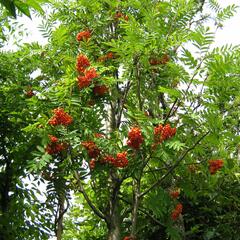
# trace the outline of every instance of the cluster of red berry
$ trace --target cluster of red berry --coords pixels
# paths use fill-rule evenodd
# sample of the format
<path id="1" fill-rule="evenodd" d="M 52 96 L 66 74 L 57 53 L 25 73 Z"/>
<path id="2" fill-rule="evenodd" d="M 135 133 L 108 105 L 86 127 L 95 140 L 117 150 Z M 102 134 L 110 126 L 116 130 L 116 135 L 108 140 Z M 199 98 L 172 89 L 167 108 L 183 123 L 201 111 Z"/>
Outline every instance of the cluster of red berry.
<path id="1" fill-rule="evenodd" d="M 94 169 L 96 164 L 96 160 L 95 159 L 91 159 L 93 160 L 90 160 L 89 165 L 90 169 L 93 170 Z"/>
<path id="2" fill-rule="evenodd" d="M 73 118 L 67 113 L 63 110 L 65 109 L 58 107 L 60 108 L 57 108 L 53 110 L 54 116 L 52 116 L 48 122 L 49 124 L 53 126 L 60 125 L 68 126 L 69 125 L 73 122 Z"/>
<path id="3" fill-rule="evenodd" d="M 127 152 L 120 152 L 122 153 L 117 153 L 117 157 L 116 155 L 114 166 L 121 168 L 123 168 L 127 166 L 128 165 Z"/>
<path id="4" fill-rule="evenodd" d="M 46 152 L 51 155 L 56 154 L 64 150 L 65 148 L 66 150 L 66 145 L 62 143 L 59 143 L 59 139 L 56 137 L 52 135 L 49 135 L 50 142 L 47 146 L 46 148 Z"/>
<path id="5" fill-rule="evenodd" d="M 35 94 L 32 89 L 30 89 L 26 91 L 25 95 L 29 98 L 33 97 Z"/>
<path id="6" fill-rule="evenodd" d="M 130 20 L 128 19 L 130 18 L 126 15 L 125 15 L 122 13 L 118 11 L 117 11 L 114 16 L 115 19 L 117 20 L 122 18 L 123 19 L 126 21 Z"/>
<path id="7" fill-rule="evenodd" d="M 181 214 L 183 209 L 183 205 L 180 203 L 178 203 L 173 211 L 172 210 L 171 217 L 173 221 L 177 220 L 180 215 Z"/>
<path id="8" fill-rule="evenodd" d="M 115 167 L 119 168 L 123 168 L 127 166 L 128 164 L 127 154 L 126 152 L 117 153 L 117 154 L 115 158 L 111 155 L 108 155 L 101 159 L 100 160 L 99 162 L 102 164 L 107 164 L 107 163 Z M 93 157 L 94 158 L 90 160 L 89 165 L 89 166 L 91 170 L 95 168 L 97 160 L 96 159 L 98 156 L 99 158 L 100 151 L 93 142 L 84 142 L 86 143 L 82 143 L 86 148 L 88 152 L 89 157 Z"/>
<path id="9" fill-rule="evenodd" d="M 82 89 L 88 87 L 92 84 L 93 79 L 98 78 L 99 76 L 97 73 L 95 68 L 91 68 L 89 69 L 87 68 L 91 65 L 89 60 L 88 57 L 82 54 L 79 54 L 77 58 L 76 69 L 79 74 L 78 78 L 77 76 L 78 85 L 79 89 Z M 95 85 L 93 89 L 93 92 L 95 96 L 101 96 L 105 95 L 108 91 L 108 89 L 106 85 L 98 85 L 96 82 Z M 87 36 L 91 37 L 90 36 L 90 32 L 84 31 L 82 32 L 81 32 L 77 35 L 77 39 L 82 39 L 83 36 L 87 37 Z M 108 56 L 106 57 L 110 58 L 113 56 L 112 53 L 110 53 L 106 55 Z M 88 33 L 89 33 L 89 34 L 85 34 Z"/>
<path id="10" fill-rule="evenodd" d="M 115 58 L 114 57 L 114 56 L 112 52 L 111 52 L 107 53 L 107 54 L 102 56 L 98 58 L 98 62 L 103 62 L 107 60 Z"/>
<path id="11" fill-rule="evenodd" d="M 135 240 L 136 238 L 130 236 L 126 236 L 126 238 L 125 236 L 123 240 Z"/>
<path id="12" fill-rule="evenodd" d="M 93 92 L 95 96 L 101 96 L 105 95 L 108 91 L 108 87 L 105 85 L 96 85 L 95 87 L 94 85 Z"/>
<path id="13" fill-rule="evenodd" d="M 216 160 L 210 160 L 208 161 L 209 165 L 209 170 L 211 175 L 215 174 L 217 171 L 223 167 L 224 161 L 220 159 Z"/>
<path id="14" fill-rule="evenodd" d="M 90 66 L 90 62 L 87 56 L 86 56 L 82 54 L 81 54 L 79 55 L 78 55 L 77 59 L 76 68 L 78 72 L 83 73 L 86 69 L 87 68 Z"/>
<path id="15" fill-rule="evenodd" d="M 86 30 L 78 33 L 76 38 L 78 42 L 79 41 L 84 41 L 82 40 L 88 41 L 86 40 L 90 39 L 91 35 L 91 32 L 88 30 Z"/>
<path id="16" fill-rule="evenodd" d="M 176 134 L 176 128 L 171 128 L 170 124 L 167 124 L 164 126 L 160 124 L 160 125 L 154 128 L 154 134 L 155 140 L 157 143 L 161 143 L 166 140 L 172 137 Z"/>
<path id="17" fill-rule="evenodd" d="M 164 54 L 161 59 L 155 58 L 150 58 L 149 61 L 150 65 L 158 65 L 162 64 L 163 65 L 167 64 L 170 60 L 170 56 L 168 54 Z"/>
<path id="18" fill-rule="evenodd" d="M 86 142 L 82 142 L 83 147 L 84 146 L 88 153 L 88 156 L 91 158 L 97 158 L 100 154 L 101 151 L 100 150 L 93 141 L 84 141 Z"/>
<path id="19" fill-rule="evenodd" d="M 79 75 L 77 79 L 78 81 L 78 85 L 80 89 L 82 89 L 89 86 L 92 82 L 92 78 L 93 79 L 98 77 L 98 73 L 97 75 L 96 70 L 95 68 L 92 68 L 88 70 L 85 70 L 83 74 L 85 75 Z"/>
<path id="20" fill-rule="evenodd" d="M 137 127 L 132 127 L 134 128 L 131 128 L 128 134 L 128 138 L 127 145 L 135 149 L 139 149 L 141 144 L 142 144 L 144 140 L 141 132 L 141 129 Z"/>
<path id="21" fill-rule="evenodd" d="M 112 157 L 114 156 L 109 155 L 104 158 L 104 162 L 109 163 L 118 168 L 123 168 L 127 166 L 128 165 L 127 152 L 120 152 L 122 153 L 117 153 L 116 158 Z"/>
<path id="22" fill-rule="evenodd" d="M 177 199 L 178 198 L 180 194 L 179 190 L 175 190 L 170 192 L 170 195 L 173 199 Z"/>
<path id="23" fill-rule="evenodd" d="M 101 133 L 94 133 L 94 137 L 97 138 L 105 138 L 105 135 Z"/>

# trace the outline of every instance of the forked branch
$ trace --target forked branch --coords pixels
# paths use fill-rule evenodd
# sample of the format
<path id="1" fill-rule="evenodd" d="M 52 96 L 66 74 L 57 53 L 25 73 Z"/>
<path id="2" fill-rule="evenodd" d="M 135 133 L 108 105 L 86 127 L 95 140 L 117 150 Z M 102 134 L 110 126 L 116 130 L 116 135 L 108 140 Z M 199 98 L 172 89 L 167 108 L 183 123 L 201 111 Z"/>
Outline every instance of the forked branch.
<path id="1" fill-rule="evenodd" d="M 170 175 L 178 166 L 181 162 L 191 150 L 192 150 L 206 137 L 209 133 L 209 131 L 207 131 L 194 145 L 186 150 L 179 158 L 173 166 L 169 168 L 168 172 L 161 178 L 154 183 L 147 189 L 143 192 L 141 193 L 140 198 L 142 198 L 148 193 L 156 187 L 160 185 L 164 179 Z"/>

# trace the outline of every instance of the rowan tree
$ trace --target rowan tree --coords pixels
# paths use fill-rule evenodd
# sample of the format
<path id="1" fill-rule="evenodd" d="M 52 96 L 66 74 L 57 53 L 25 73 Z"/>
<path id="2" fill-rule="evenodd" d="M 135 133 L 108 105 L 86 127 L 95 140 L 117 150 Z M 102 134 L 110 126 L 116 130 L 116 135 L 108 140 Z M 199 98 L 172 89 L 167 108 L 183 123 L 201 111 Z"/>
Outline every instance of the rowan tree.
<path id="1" fill-rule="evenodd" d="M 29 112 L 33 113 L 30 124 L 23 130 L 38 141 L 36 149 L 28 159 L 28 171 L 35 176 L 40 176 L 47 186 L 47 204 L 54 213 L 54 231 L 57 239 L 94 239 L 123 240 L 170 239 L 225 239 L 232 235 L 232 239 L 239 239 L 238 221 L 239 197 L 238 153 L 239 131 L 239 77 L 239 48 L 231 45 L 213 49 L 214 34 L 236 10 L 235 4 L 222 9 L 216 1 L 198 1 L 192 0 L 162 1 L 133 0 L 129 1 L 107 0 L 82 1 L 52 1 L 53 12 L 47 21 L 42 26 L 42 30 L 49 39 L 49 44 L 38 50 L 41 60 L 39 64 L 40 73 L 38 95 L 27 100 Z M 214 11 L 214 16 L 205 13 L 204 9 L 207 4 Z M 212 20 L 215 24 L 213 28 L 208 27 Z M 70 208 L 73 197 L 76 204 Z"/>

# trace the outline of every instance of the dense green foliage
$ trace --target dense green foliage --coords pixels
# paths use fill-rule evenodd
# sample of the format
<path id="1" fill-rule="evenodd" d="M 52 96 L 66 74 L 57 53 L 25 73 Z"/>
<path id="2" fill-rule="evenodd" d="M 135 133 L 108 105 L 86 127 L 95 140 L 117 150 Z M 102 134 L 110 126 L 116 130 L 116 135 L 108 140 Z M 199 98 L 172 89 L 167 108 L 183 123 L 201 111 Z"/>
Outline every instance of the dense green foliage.
<path id="1" fill-rule="evenodd" d="M 136 0 L 121 1 L 115 0 L 67 1 L 52 1 L 53 12 L 41 26 L 41 30 L 50 43 L 43 47 L 36 44 L 26 45 L 16 53 L 1 53 L 0 90 L 1 111 L 0 115 L 1 133 L 0 174 L 1 180 L 0 239 L 47 239 L 54 234 L 59 239 L 100 239 L 119 240 L 129 236 L 133 240 L 176 239 L 239 239 L 240 181 L 239 162 L 240 84 L 239 80 L 240 50 L 237 46 L 225 46 L 213 49 L 214 34 L 237 9 L 234 5 L 224 9 L 214 0 L 205 1 L 183 0 L 174 1 Z M 91 67 L 85 64 L 83 72 L 76 70 L 76 59 L 83 55 L 89 59 Z M 96 69 L 97 76 L 93 77 L 90 82 L 82 87 L 84 74 L 91 68 Z M 167 125 L 171 126 L 167 137 L 157 140 L 156 131 Z M 129 140 L 132 127 L 141 132 L 136 134 L 139 142 L 136 148 Z M 118 153 L 127 153 L 128 164 L 120 166 L 116 164 Z M 211 17 L 203 11 L 206 3 L 216 14 Z M 217 160 L 221 166 L 214 170 L 209 160 Z M 70 115 L 59 114 L 52 110 L 60 107 Z M 181 202 L 183 209 L 174 218 L 173 214 Z M 83 31 L 91 36 L 80 38 L 78 33 Z M 215 30 L 206 26 L 215 22 Z M 106 162 L 110 154 L 116 159 Z M 99 94 L 99 85 L 105 92 Z M 172 198 L 173 191 L 180 195 Z"/>
<path id="2" fill-rule="evenodd" d="M 50 1 L 42 0 L 28 0 L 24 1 L 20 0 L 1 0 L 0 3 L 1 5 L 5 7 L 8 12 L 9 16 L 11 16 L 15 18 L 17 17 L 17 13 L 16 9 L 21 13 L 31 18 L 30 8 L 31 9 L 33 9 L 43 14 L 44 12 L 40 4 L 45 3 Z"/>

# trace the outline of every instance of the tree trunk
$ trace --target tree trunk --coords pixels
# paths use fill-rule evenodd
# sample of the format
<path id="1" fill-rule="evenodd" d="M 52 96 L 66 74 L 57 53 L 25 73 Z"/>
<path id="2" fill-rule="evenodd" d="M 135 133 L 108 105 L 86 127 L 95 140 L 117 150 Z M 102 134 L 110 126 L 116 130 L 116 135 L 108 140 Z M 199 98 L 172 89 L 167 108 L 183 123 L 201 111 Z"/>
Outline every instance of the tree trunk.
<path id="1" fill-rule="evenodd" d="M 135 238 L 136 237 L 137 223 L 137 217 L 139 205 L 140 198 L 139 200 L 140 190 L 140 181 L 139 179 L 135 180 L 137 179 L 133 180 L 133 201 L 132 218 L 132 223 L 131 236 Z"/>
<path id="2" fill-rule="evenodd" d="M 59 195 L 59 207 L 58 216 L 56 230 L 56 234 L 57 240 L 61 240 L 62 239 L 63 227 L 63 223 L 64 207 L 64 200 L 65 200 L 64 196 Z"/>
<path id="3" fill-rule="evenodd" d="M 108 236 L 108 240 L 120 240 L 120 222 L 118 214 L 112 216 L 111 221 L 109 228 Z"/>
<path id="4" fill-rule="evenodd" d="M 118 179 L 116 175 L 116 172 L 111 172 L 110 176 L 111 184 L 111 191 L 112 189 L 111 197 L 109 203 L 109 211 L 107 224 L 108 230 L 108 240 L 120 240 L 120 230 L 121 222 L 120 211 L 119 200 L 118 196 L 121 184 Z"/>

